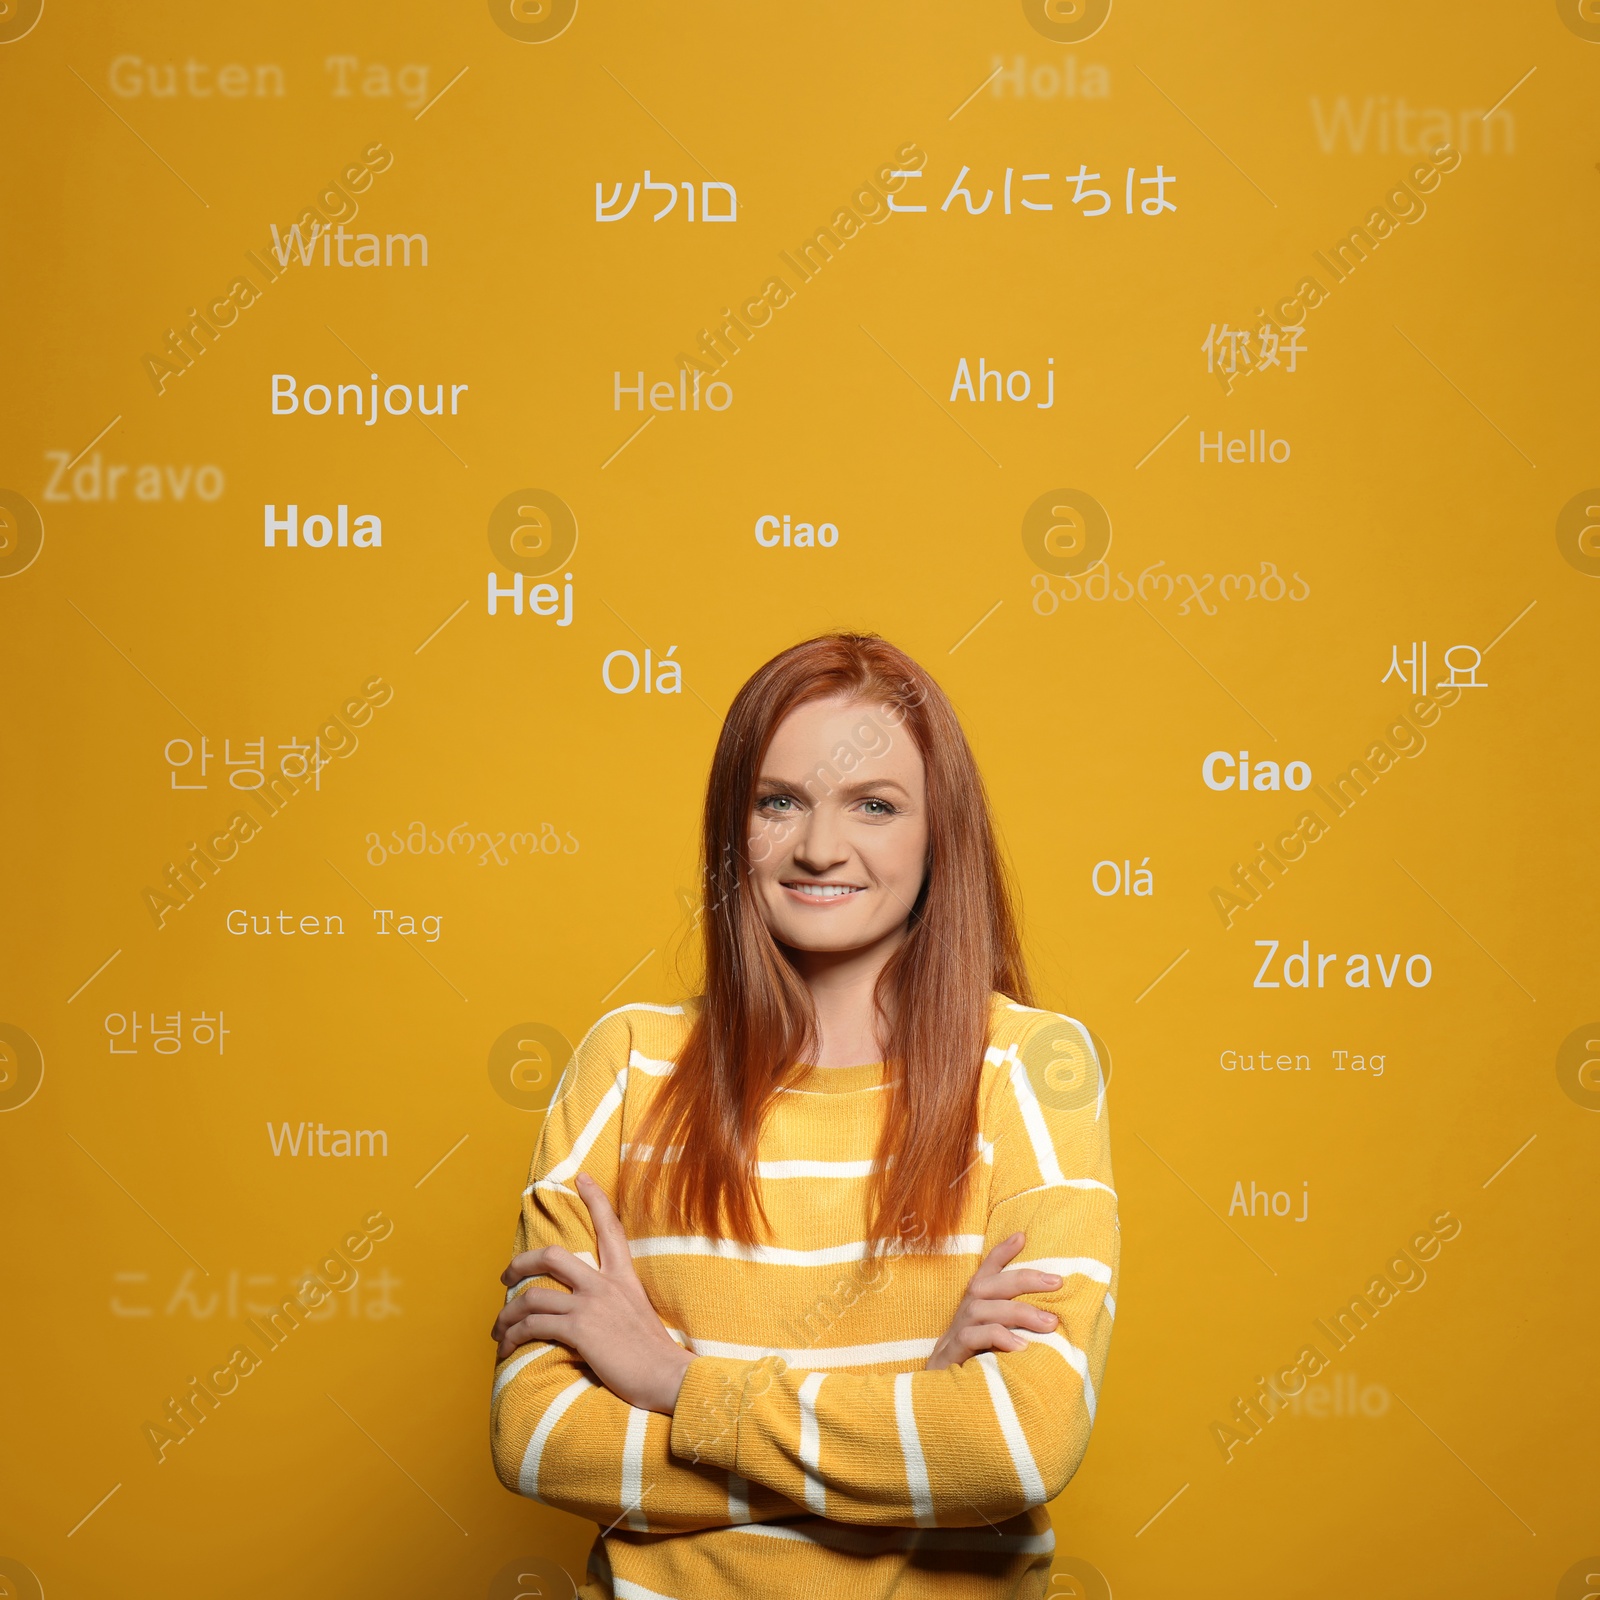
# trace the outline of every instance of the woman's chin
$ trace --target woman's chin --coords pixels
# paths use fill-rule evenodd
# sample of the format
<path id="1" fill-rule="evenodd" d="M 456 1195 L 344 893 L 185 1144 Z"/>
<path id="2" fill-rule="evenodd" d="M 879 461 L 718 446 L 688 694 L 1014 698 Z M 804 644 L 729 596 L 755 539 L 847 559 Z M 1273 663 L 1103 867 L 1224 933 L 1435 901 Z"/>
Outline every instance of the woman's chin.
<path id="1" fill-rule="evenodd" d="M 873 950 L 898 929 L 878 930 L 855 927 L 822 927 L 799 925 L 772 926 L 771 932 L 778 943 L 794 953 L 820 955 L 846 955 Z"/>

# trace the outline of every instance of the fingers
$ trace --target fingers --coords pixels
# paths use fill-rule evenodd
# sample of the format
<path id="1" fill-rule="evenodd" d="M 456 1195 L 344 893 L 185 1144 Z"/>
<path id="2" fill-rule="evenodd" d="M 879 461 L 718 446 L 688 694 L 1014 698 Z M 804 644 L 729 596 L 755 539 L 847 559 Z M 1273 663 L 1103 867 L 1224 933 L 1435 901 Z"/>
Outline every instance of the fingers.
<path id="1" fill-rule="evenodd" d="M 574 1348 L 566 1318 L 545 1314 L 535 1314 L 523 1318 L 499 1336 L 497 1344 L 497 1360 L 503 1360 L 521 1346 L 533 1342 L 562 1343 Z"/>
<path id="2" fill-rule="evenodd" d="M 999 1325 L 971 1323 L 959 1330 L 954 1337 L 962 1361 L 983 1351 L 1012 1352 L 1025 1349 L 1027 1342 L 1016 1333 Z"/>
<path id="3" fill-rule="evenodd" d="M 1060 1321 L 1055 1314 L 1030 1304 L 997 1299 L 976 1302 L 965 1305 L 957 1316 L 961 1326 L 996 1326 L 1045 1333 L 1054 1331 Z"/>
<path id="4" fill-rule="evenodd" d="M 578 1191 L 589 1211 L 595 1229 L 600 1270 L 611 1275 L 633 1276 L 632 1260 L 626 1233 L 608 1197 L 598 1183 L 586 1173 L 579 1173 L 576 1182 Z"/>
<path id="5" fill-rule="evenodd" d="M 543 1275 L 543 1260 L 544 1250 L 524 1251 L 513 1256 L 508 1266 L 500 1276 L 500 1281 L 508 1287 L 529 1277 Z"/>
<path id="6" fill-rule="evenodd" d="M 548 1246 L 537 1250 L 517 1254 L 501 1276 L 501 1280 L 508 1288 L 532 1277 L 547 1276 L 575 1289 L 583 1285 L 594 1270 L 572 1253 L 559 1246 Z"/>
<path id="7" fill-rule="evenodd" d="M 1011 1298 L 1021 1294 L 1050 1293 L 1061 1289 L 1064 1280 L 1058 1275 L 1029 1269 L 1015 1269 L 975 1278 L 969 1286 L 968 1294 L 974 1298 L 987 1299 Z"/>
<path id="8" fill-rule="evenodd" d="M 558 1315 L 570 1310 L 573 1304 L 573 1296 L 564 1290 L 528 1289 L 509 1302 L 498 1314 L 492 1327 L 491 1336 L 499 1339 L 512 1326 L 533 1313 L 554 1314 Z"/>
<path id="9" fill-rule="evenodd" d="M 989 1351 L 1005 1353 L 1027 1349 L 1027 1341 L 1016 1331 L 998 1323 L 970 1321 L 953 1330 L 942 1340 L 929 1361 L 927 1370 L 937 1371 L 961 1364 L 973 1356 Z"/>
<path id="10" fill-rule="evenodd" d="M 1025 1244 L 1025 1234 L 1017 1231 L 993 1247 L 983 1259 L 974 1275 L 973 1282 L 996 1274 L 1019 1253 Z"/>

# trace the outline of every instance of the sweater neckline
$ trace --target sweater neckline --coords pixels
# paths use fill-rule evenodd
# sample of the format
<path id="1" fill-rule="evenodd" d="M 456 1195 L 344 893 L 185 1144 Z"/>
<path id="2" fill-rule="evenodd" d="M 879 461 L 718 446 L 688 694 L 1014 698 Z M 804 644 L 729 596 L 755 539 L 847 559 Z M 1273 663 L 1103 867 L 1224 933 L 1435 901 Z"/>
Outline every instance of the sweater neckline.
<path id="1" fill-rule="evenodd" d="M 858 1092 L 882 1087 L 885 1079 L 885 1066 L 880 1062 L 844 1067 L 821 1067 L 811 1063 L 797 1063 L 791 1080 L 783 1085 L 786 1090 L 808 1094 L 836 1094 Z"/>

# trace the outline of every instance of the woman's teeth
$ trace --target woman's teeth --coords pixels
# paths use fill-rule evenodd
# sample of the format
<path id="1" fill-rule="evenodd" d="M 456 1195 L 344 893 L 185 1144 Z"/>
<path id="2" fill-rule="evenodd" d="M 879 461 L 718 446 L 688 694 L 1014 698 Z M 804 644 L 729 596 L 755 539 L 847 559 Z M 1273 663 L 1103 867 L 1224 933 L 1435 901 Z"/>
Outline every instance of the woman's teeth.
<path id="1" fill-rule="evenodd" d="M 829 884 L 810 884 L 794 883 L 786 886 L 805 895 L 820 898 L 833 898 L 858 892 L 857 886 Z"/>

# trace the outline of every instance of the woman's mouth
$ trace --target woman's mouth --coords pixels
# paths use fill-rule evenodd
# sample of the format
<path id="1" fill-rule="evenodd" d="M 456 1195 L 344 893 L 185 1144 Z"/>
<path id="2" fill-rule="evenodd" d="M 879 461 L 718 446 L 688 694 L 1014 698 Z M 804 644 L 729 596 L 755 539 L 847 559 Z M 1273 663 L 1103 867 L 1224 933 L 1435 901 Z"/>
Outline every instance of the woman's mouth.
<path id="1" fill-rule="evenodd" d="M 836 903 L 864 891 L 864 886 L 839 883 L 799 880 L 787 880 L 782 882 L 782 887 L 800 900 L 808 904 L 829 904 Z"/>

